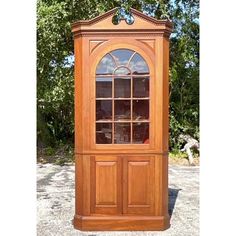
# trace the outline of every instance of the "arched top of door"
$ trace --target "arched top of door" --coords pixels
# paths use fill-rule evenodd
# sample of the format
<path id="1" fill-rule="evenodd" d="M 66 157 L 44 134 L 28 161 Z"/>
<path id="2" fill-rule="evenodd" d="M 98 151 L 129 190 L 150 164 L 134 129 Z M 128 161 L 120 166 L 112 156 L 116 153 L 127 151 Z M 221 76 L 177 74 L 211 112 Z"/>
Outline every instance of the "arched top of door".
<path id="1" fill-rule="evenodd" d="M 133 39 L 129 39 L 128 43 L 123 41 L 125 40 L 119 39 L 113 39 L 106 41 L 95 50 L 90 56 L 91 66 L 91 72 L 93 77 L 96 73 L 97 66 L 103 57 L 112 52 L 119 52 L 116 50 L 122 50 L 130 55 L 129 59 L 132 61 L 132 56 L 134 57 L 133 59 L 140 57 L 144 60 L 145 64 L 148 66 L 150 74 L 151 76 L 154 72 L 154 68 L 153 63 L 154 65 L 155 59 L 154 52 L 147 46 L 137 40 Z M 117 63 L 114 59 L 114 56 L 110 62 L 115 64 Z M 119 63 L 118 65 L 114 65 L 115 67 L 119 66 Z M 122 64 L 124 65 L 122 66 L 128 66 L 126 65 Z M 121 55 L 122 57 L 122 52 Z"/>

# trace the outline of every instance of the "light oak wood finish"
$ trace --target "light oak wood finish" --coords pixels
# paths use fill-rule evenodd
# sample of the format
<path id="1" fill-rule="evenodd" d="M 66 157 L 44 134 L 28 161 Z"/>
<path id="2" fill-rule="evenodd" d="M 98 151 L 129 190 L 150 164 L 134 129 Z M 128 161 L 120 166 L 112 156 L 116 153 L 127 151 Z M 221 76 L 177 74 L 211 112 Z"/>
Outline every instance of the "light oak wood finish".
<path id="1" fill-rule="evenodd" d="M 122 214 L 121 206 L 122 202 L 121 189 L 122 186 L 121 177 L 122 172 L 121 167 L 122 167 L 121 162 L 121 158 L 114 156 L 105 156 L 107 157 L 99 156 L 92 156 L 91 159 L 91 213 L 96 214 Z"/>
<path id="2" fill-rule="evenodd" d="M 154 208 L 155 204 L 154 199 L 154 186 L 153 182 L 154 178 L 154 157 L 146 156 L 148 157 L 138 156 L 133 157 L 131 156 L 124 156 L 123 159 L 123 173 L 124 177 L 123 192 L 123 214 L 138 215 L 154 215 Z"/>
<path id="3" fill-rule="evenodd" d="M 168 201 L 168 110 L 169 103 L 168 92 L 169 50 L 169 38 L 172 28 L 172 23 L 166 20 L 157 20 L 131 8 L 135 23 L 129 25 L 123 20 L 117 25 L 112 25 L 112 18 L 117 9 L 113 9 L 102 15 L 87 21 L 78 21 L 72 24 L 72 29 L 74 37 L 75 69 L 75 166 L 75 190 L 76 198 L 74 222 L 74 228 L 82 230 L 163 230 L 169 228 Z M 149 97 L 134 98 L 133 91 L 133 80 L 131 77 L 131 94 L 129 98 L 114 98 L 114 82 L 112 90 L 113 97 L 107 98 L 96 98 L 96 69 L 101 59 L 108 53 L 117 49 L 125 49 L 132 50 L 140 55 L 148 65 L 149 71 Z M 112 124 L 113 136 L 115 131 L 114 124 L 125 123 L 114 119 L 114 101 L 128 100 L 132 104 L 135 99 L 149 101 L 149 119 L 137 121 L 139 123 L 149 124 L 149 141 L 144 143 L 133 143 L 134 122 L 136 122 L 132 117 L 127 123 L 131 123 L 131 140 L 129 144 L 115 143 L 113 138 L 110 144 L 102 143 L 96 143 L 96 124 Z M 105 101 L 112 100 L 112 120 L 96 120 L 96 101 Z M 134 114 L 133 105 L 130 112 Z"/>

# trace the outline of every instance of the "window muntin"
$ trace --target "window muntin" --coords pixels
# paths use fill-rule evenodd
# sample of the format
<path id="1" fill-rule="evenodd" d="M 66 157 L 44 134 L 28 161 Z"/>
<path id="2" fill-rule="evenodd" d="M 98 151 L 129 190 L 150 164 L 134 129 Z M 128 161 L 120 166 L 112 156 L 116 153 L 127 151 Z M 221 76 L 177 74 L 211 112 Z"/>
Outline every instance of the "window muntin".
<path id="1" fill-rule="evenodd" d="M 112 51 L 104 56 L 97 65 L 96 74 L 96 144 L 149 144 L 149 126 L 150 122 L 149 111 L 150 101 L 149 94 L 150 74 L 148 65 L 141 55 L 132 50 L 124 49 L 118 49 Z"/>

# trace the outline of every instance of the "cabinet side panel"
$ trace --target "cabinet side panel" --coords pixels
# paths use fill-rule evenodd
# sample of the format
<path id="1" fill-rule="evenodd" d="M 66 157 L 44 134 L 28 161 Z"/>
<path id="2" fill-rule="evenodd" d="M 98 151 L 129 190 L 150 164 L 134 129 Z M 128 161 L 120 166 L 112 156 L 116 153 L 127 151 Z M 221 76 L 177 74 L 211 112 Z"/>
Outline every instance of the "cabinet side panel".
<path id="1" fill-rule="evenodd" d="M 155 209 L 155 215 L 160 216 L 164 216 L 168 217 L 168 156 L 167 154 L 165 155 L 157 155 L 155 159 L 155 200 L 156 204 Z"/>
<path id="2" fill-rule="evenodd" d="M 82 124 L 83 126 L 82 119 L 82 111 L 81 113 L 82 107 L 82 102 L 83 104 L 82 97 L 82 88 L 83 84 L 82 77 L 82 41 L 81 37 L 78 37 L 74 39 L 74 52 L 75 56 L 74 77 L 74 107 L 75 111 L 74 112 L 75 132 L 75 153 L 79 153 L 82 149 L 83 143 Z"/>
<path id="3" fill-rule="evenodd" d="M 90 190 L 91 192 L 90 184 L 91 180 L 90 167 L 91 165 L 90 160 L 90 156 L 88 155 L 83 155 L 83 215 L 90 215 L 90 204 L 91 206 L 90 199 Z"/>
<path id="4" fill-rule="evenodd" d="M 76 215 L 82 215 L 83 213 L 83 173 L 82 162 L 83 164 L 82 157 L 83 159 L 82 155 L 75 154 L 75 195 L 75 203 Z"/>
<path id="5" fill-rule="evenodd" d="M 162 200 L 162 210 L 163 214 L 161 215 L 167 216 L 168 214 L 168 155 L 163 155 L 162 162 L 161 161 L 162 175 Z"/>
<path id="6" fill-rule="evenodd" d="M 169 41 L 167 38 L 159 36 L 160 37 L 156 37 L 156 46 L 155 46 L 157 58 L 156 67 L 157 71 L 155 81 L 155 88 L 156 94 L 155 98 L 156 108 L 156 116 L 155 120 L 156 126 L 155 133 L 156 133 L 155 137 L 156 149 L 160 152 L 164 152 L 164 153 L 168 152 L 169 125 Z"/>
<path id="7" fill-rule="evenodd" d="M 81 114 L 83 117 L 83 128 L 82 126 L 83 134 L 83 150 L 81 151 L 90 150 L 91 129 L 93 124 L 91 121 L 91 114 L 90 109 L 91 97 L 90 93 L 91 87 L 90 69 L 89 62 L 90 64 L 89 49 L 89 41 L 87 37 L 83 37 L 82 40 L 82 51 L 83 55 L 82 72 L 83 86 L 82 90 L 83 94 L 83 102 L 82 106 L 80 110 Z"/>
<path id="8" fill-rule="evenodd" d="M 155 129 L 155 147 L 158 151 L 159 152 L 163 152 L 163 48 L 162 37 L 157 35 L 156 40 L 155 48 L 156 58 L 156 69 L 157 71 L 155 79 L 155 86 L 154 91 L 155 89 L 156 96 L 154 97 L 155 101 L 156 108 L 154 108 L 156 111 L 155 121 L 154 121 L 156 126 Z"/>
<path id="9" fill-rule="evenodd" d="M 163 38 L 163 150 L 167 152 L 168 152 L 169 144 L 169 39 L 165 38 Z"/>

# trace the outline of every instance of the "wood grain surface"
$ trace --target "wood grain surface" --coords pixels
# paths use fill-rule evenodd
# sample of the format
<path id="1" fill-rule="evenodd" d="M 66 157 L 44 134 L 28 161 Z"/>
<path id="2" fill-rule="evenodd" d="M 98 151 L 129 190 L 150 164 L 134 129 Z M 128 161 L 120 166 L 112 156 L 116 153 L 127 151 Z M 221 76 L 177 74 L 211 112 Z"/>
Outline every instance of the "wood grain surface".
<path id="1" fill-rule="evenodd" d="M 168 202 L 168 142 L 169 122 L 168 118 L 169 104 L 169 37 L 173 24 L 167 20 L 157 20 L 131 8 L 135 23 L 129 25 L 123 20 L 117 25 L 112 24 L 112 18 L 116 10 L 114 9 L 89 21 L 79 21 L 72 24 L 72 31 L 74 35 L 75 65 L 74 75 L 75 79 L 75 156 L 76 162 L 75 190 L 76 198 L 74 222 L 74 228 L 82 230 L 164 230 L 169 227 Z M 141 144 L 118 144 L 114 143 L 108 144 L 96 144 L 96 68 L 102 57 L 114 49 L 127 49 L 132 50 L 140 54 L 146 62 L 149 68 L 150 84 L 148 102 L 149 100 L 149 141 Z M 134 128 L 131 124 L 131 134 Z"/>

